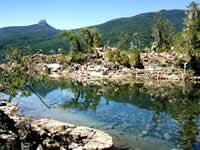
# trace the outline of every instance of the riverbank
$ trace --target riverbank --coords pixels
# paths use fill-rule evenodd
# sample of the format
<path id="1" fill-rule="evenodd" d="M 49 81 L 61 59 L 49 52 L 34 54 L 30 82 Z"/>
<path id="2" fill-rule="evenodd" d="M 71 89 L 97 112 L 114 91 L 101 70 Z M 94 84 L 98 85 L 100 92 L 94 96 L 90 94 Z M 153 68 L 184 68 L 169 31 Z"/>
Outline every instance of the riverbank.
<path id="1" fill-rule="evenodd" d="M 37 119 L 20 115 L 16 113 L 19 108 L 16 104 L 12 104 L 4 102 L 0 102 L 0 144 L 1 150 L 16 149 L 35 149 L 39 150 L 48 149 L 56 149 L 63 150 L 67 149 L 76 150 L 87 150 L 96 149 L 100 150 L 107 149 L 112 149 L 113 145 L 112 137 L 108 135 L 108 134 L 98 130 L 85 127 L 78 126 L 57 121 L 53 120 L 41 119 Z"/>

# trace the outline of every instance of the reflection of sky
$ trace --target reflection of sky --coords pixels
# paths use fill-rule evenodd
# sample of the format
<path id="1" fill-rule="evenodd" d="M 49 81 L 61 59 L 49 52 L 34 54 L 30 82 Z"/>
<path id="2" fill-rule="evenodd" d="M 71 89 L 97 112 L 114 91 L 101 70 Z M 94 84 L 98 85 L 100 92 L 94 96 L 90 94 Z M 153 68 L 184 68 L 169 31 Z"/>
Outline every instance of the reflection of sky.
<path id="1" fill-rule="evenodd" d="M 45 101 L 48 105 L 53 106 L 59 104 L 61 104 L 66 101 L 70 99 L 75 97 L 73 91 L 72 93 L 70 89 L 66 89 L 60 90 L 62 89 L 57 89 L 55 90 L 54 90 L 47 94 L 45 98 Z"/>
<path id="2" fill-rule="evenodd" d="M 0 99 L 8 99 L 9 97 L 9 96 L 3 93 L 0 93 Z"/>
<path id="3" fill-rule="evenodd" d="M 154 113 L 154 111 L 151 111 L 146 109 L 142 109 L 137 107 L 130 104 L 125 103 L 121 103 L 112 101 L 109 102 L 109 106 L 107 103 L 106 105 L 106 100 L 102 98 L 101 104 L 98 107 L 96 111 L 92 113 L 92 111 L 84 112 L 85 113 L 91 117 L 95 118 L 100 121 L 104 121 L 105 123 L 109 123 L 114 124 L 120 128 L 121 125 L 126 124 L 131 128 L 133 129 L 136 128 L 138 129 L 138 133 L 144 129 L 145 129 L 148 124 L 149 127 L 153 127 L 154 123 L 152 120 Z M 165 125 L 165 128 L 169 128 L 173 127 L 178 128 L 178 126 L 177 122 L 164 113 L 163 114 L 164 118 L 165 117 L 163 121 L 159 120 L 159 124 L 160 128 L 164 127 Z M 133 135 L 136 132 L 132 132 Z"/>
<path id="4" fill-rule="evenodd" d="M 62 89 L 59 88 L 52 90 L 44 96 L 44 101 L 52 108 L 49 109 L 40 101 L 38 97 L 34 95 L 27 97 L 19 98 L 19 96 L 12 101 L 16 103 L 19 101 L 20 109 L 20 113 L 27 115 L 31 115 L 35 117 L 51 119 L 92 127 L 107 131 L 108 132 L 113 134 L 117 134 L 127 136 L 148 137 L 162 140 L 166 142 L 172 142 L 176 141 L 179 137 L 178 130 L 179 132 L 179 127 L 177 121 L 173 119 L 168 115 L 164 112 L 162 112 L 156 122 L 152 120 L 155 114 L 155 110 L 148 110 L 150 109 L 149 105 L 154 105 L 148 102 L 151 100 L 140 93 L 139 92 L 133 104 L 130 98 L 126 96 L 122 97 L 123 102 L 118 102 L 112 97 L 108 103 L 106 99 L 102 95 L 100 98 L 100 103 L 95 110 L 90 109 L 86 111 L 82 111 L 76 108 L 73 108 L 69 110 L 62 110 L 55 106 L 58 104 L 64 104 L 73 98 L 76 98 L 77 94 L 72 92 L 70 88 Z M 85 102 L 85 99 L 80 97 L 78 100 L 79 104 Z M 8 96 L 0 93 L 0 97 L 7 98 Z M 200 132 L 200 120 L 196 123 L 199 127 Z M 169 141 L 163 138 L 169 136 L 170 140 Z M 83 97 L 86 96 L 85 92 Z M 142 135 L 143 132 L 146 135 Z M 197 136 L 200 138 L 200 135 Z"/>

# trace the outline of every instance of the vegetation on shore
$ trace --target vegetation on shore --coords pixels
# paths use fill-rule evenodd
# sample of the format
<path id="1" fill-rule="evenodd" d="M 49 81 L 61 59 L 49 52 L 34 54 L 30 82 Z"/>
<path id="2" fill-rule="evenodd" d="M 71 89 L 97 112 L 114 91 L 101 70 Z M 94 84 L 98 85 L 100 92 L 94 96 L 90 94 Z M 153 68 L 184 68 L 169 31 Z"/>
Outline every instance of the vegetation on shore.
<path id="1" fill-rule="evenodd" d="M 184 22 L 185 26 L 182 32 L 174 35 L 173 28 L 171 24 L 159 13 L 155 18 L 155 22 L 153 28 L 153 34 L 155 47 L 154 52 L 165 52 L 172 53 L 176 52 L 183 53 L 187 53 L 189 58 L 187 62 L 184 60 L 177 60 L 177 65 L 183 68 L 185 63 L 188 63 L 188 68 L 192 69 L 195 75 L 200 75 L 200 57 L 196 54 L 200 49 L 200 13 L 199 4 L 192 2 L 188 7 L 187 16 Z M 26 95 L 31 91 L 29 86 L 34 86 L 35 81 L 40 81 L 44 79 L 45 73 L 48 74 L 48 70 L 44 70 L 44 76 L 41 76 L 41 72 L 36 72 L 31 68 L 33 67 L 31 63 L 34 59 L 35 55 L 30 55 L 23 58 L 20 51 L 16 48 L 8 48 L 7 60 L 9 70 L 0 70 L 0 88 L 5 87 L 1 89 L 8 89 L 7 93 L 13 96 L 17 94 L 16 90 L 24 91 L 23 94 Z M 59 34 L 59 36 L 63 36 L 67 43 L 70 43 L 70 52 L 67 56 L 64 49 L 60 49 L 60 54 L 58 57 L 58 62 L 62 64 L 67 65 L 75 63 L 84 63 L 88 61 L 95 61 L 92 57 L 98 58 L 99 54 L 95 49 L 103 46 L 100 33 L 96 28 L 83 28 L 78 31 L 64 31 Z M 129 41 L 127 34 L 120 34 L 120 40 L 116 44 L 116 48 L 112 48 L 109 41 L 107 41 L 107 46 L 104 46 L 106 53 L 106 57 L 101 59 L 113 62 L 117 65 L 122 65 L 128 67 L 143 68 L 140 56 L 141 50 L 133 46 L 129 47 L 126 42 Z M 35 53 L 27 44 L 27 49 L 33 54 Z M 29 88 L 27 91 L 27 86 Z M 28 54 L 29 52 L 25 52 Z"/>
<path id="2" fill-rule="evenodd" d="M 18 91 L 21 91 L 21 96 L 27 96 L 34 92 L 33 88 L 37 82 L 43 82 L 47 85 L 50 80 L 50 79 L 46 74 L 45 70 L 44 70 L 42 75 L 41 72 L 38 72 L 33 69 L 34 67 L 32 64 L 32 63 L 37 56 L 35 55 L 34 55 L 23 57 L 22 56 L 20 52 L 17 48 L 9 48 L 7 52 L 7 63 L 6 68 L 2 69 L 1 67 L 0 70 L 0 92 L 6 93 L 6 94 L 10 95 L 9 100 L 10 100 L 18 94 Z"/>
<path id="3" fill-rule="evenodd" d="M 83 28 L 78 31 L 64 31 L 60 33 L 58 37 L 64 37 L 65 42 L 70 45 L 70 53 L 66 55 L 65 49 L 61 48 L 59 50 L 59 55 L 55 55 L 55 62 L 63 65 L 64 66 L 72 66 L 75 64 L 87 64 L 88 62 L 96 64 L 107 62 L 116 65 L 118 70 L 122 66 L 121 70 L 127 67 L 125 70 L 130 70 L 134 68 L 144 69 L 144 65 L 141 59 L 141 46 L 127 45 L 127 41 L 130 42 L 129 36 L 125 33 L 121 34 L 115 48 L 111 47 L 110 41 L 107 41 L 107 45 L 105 47 L 102 41 L 100 32 L 95 28 Z M 174 56 L 176 52 L 186 55 L 187 59 L 179 58 L 175 59 L 176 67 L 191 73 L 193 75 L 200 75 L 200 56 L 198 53 L 200 50 L 200 13 L 199 4 L 192 2 L 188 7 L 187 16 L 184 21 L 185 26 L 182 32 L 175 34 L 173 27 L 159 12 L 155 18 L 152 36 L 154 40 L 151 53 L 157 55 L 163 51 L 168 56 Z M 6 55 L 8 57 L 4 57 L 6 65 L 4 66 L 0 66 L 0 91 L 9 95 L 9 101 L 18 94 L 21 96 L 28 96 L 32 93 L 35 93 L 40 99 L 40 96 L 34 91 L 34 87 L 39 83 L 44 84 L 44 83 L 48 84 L 49 79 L 48 75 L 50 72 L 48 66 L 43 66 L 42 70 L 38 71 L 34 69 L 34 65 L 41 62 L 36 61 L 39 52 L 34 51 L 27 43 L 26 48 L 26 57 L 18 48 L 9 48 Z M 167 114 L 169 114 L 178 121 L 180 125 L 187 126 L 191 122 L 195 125 L 195 121 L 186 122 L 184 117 L 193 118 L 198 113 L 199 107 L 193 107 L 197 102 L 198 92 L 193 88 L 186 94 L 181 95 L 178 93 L 171 92 L 164 88 L 163 87 L 161 95 L 159 90 L 150 87 L 148 88 L 143 88 L 144 92 L 148 93 L 154 97 L 155 101 L 152 101 L 156 111 L 152 118 L 156 124 L 164 109 Z M 66 109 L 75 107 L 82 110 L 93 109 L 94 111 L 99 104 L 101 96 L 97 94 L 98 89 L 102 89 L 101 87 L 89 86 L 85 93 L 85 87 L 72 84 L 72 90 L 77 91 L 77 97 L 64 105 L 59 105 L 62 109 Z M 117 84 L 110 88 L 104 88 L 103 94 L 109 98 L 113 96 L 116 101 L 121 101 L 120 97 L 126 97 L 130 95 L 130 104 L 137 102 L 135 97 L 141 88 L 137 87 L 131 88 L 131 86 L 126 84 L 122 88 Z M 190 145 L 182 145 L 187 149 L 197 142 L 194 135 L 192 143 L 189 139 L 185 141 Z M 86 101 L 82 105 L 78 102 L 78 98 L 86 96 Z M 187 133 L 180 129 L 180 134 L 187 138 Z M 158 62 L 146 55 L 147 59 L 152 59 L 151 65 Z M 101 49 L 105 55 L 99 55 L 99 49 Z M 192 132 L 194 131 L 196 136 L 198 129 L 186 131 Z M 172 97 L 167 96 L 168 93 L 174 93 Z M 183 114 L 179 115 L 182 110 L 186 110 Z M 140 40 L 135 40 L 141 45 Z M 135 34 L 135 38 L 140 35 Z M 168 61 L 165 66 L 167 66 L 167 63 L 172 63 Z M 123 91 L 123 93 L 121 89 L 127 89 Z M 161 85 L 157 88 L 160 89 Z M 120 74 L 122 72 L 116 72 Z M 157 93 L 153 93 L 155 90 Z M 194 111 L 190 111 L 194 108 Z"/>
<path id="4" fill-rule="evenodd" d="M 189 10 L 186 11 L 187 16 L 184 21 L 184 28 L 182 32 L 175 34 L 173 27 L 166 18 L 161 15 L 163 14 L 159 12 L 155 18 L 154 22 L 153 31 L 154 42 L 151 50 L 155 52 L 181 53 L 185 53 L 189 56 L 188 62 L 180 60 L 177 60 L 177 66 L 183 67 L 184 63 L 187 63 L 187 67 L 194 70 L 195 74 L 199 75 L 200 68 L 198 67 L 200 63 L 198 54 L 197 54 L 200 49 L 200 27 L 199 29 L 200 23 L 200 13 L 199 4 L 193 2 L 188 6 Z M 65 31 L 59 34 L 65 37 L 65 39 L 69 40 L 71 45 L 71 52 L 69 56 L 71 57 L 70 62 L 67 63 L 79 62 L 78 63 L 84 62 L 88 60 L 88 54 L 95 53 L 94 48 L 102 46 L 101 36 L 99 32 L 98 32 L 96 28 L 83 28 L 79 32 L 75 32 Z M 131 47 L 127 45 L 127 41 L 129 41 L 127 34 L 120 34 L 120 40 L 116 44 L 116 48 L 114 49 L 110 47 L 110 41 L 107 42 L 106 51 L 107 49 L 106 55 L 107 59 L 115 63 L 129 67 L 143 68 L 140 58 L 140 54 L 142 51 L 133 45 Z"/>

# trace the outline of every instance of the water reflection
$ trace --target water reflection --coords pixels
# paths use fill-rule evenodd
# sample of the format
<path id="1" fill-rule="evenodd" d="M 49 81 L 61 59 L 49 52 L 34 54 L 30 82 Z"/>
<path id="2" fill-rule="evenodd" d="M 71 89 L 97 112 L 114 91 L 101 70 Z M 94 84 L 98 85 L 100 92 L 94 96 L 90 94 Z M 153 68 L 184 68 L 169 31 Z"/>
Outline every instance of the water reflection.
<path id="1" fill-rule="evenodd" d="M 106 104 L 108 104 L 112 101 L 117 102 L 129 104 L 144 109 L 153 110 L 153 115 L 152 120 L 154 123 L 154 129 L 158 128 L 159 124 L 163 121 L 169 116 L 178 122 L 179 128 L 177 132 L 178 136 L 174 133 L 174 137 L 168 139 L 174 142 L 176 146 L 185 150 L 198 149 L 200 145 L 199 142 L 199 125 L 197 124 L 199 120 L 200 108 L 200 89 L 199 85 L 192 85 L 174 86 L 170 87 L 167 85 L 160 85 L 152 87 L 141 82 L 139 83 L 125 84 L 107 83 L 103 85 L 95 86 L 87 86 L 87 88 L 78 83 L 74 83 L 69 81 L 66 84 L 68 89 L 69 87 L 74 94 L 74 97 L 70 99 L 66 99 L 63 103 L 58 105 L 59 108 L 64 109 L 72 109 L 76 108 L 82 111 L 92 110 L 96 110 L 100 102 L 102 97 L 106 100 Z M 169 135 L 164 135 L 167 140 Z M 66 88 L 64 85 L 62 88 Z"/>
<path id="2" fill-rule="evenodd" d="M 58 108 L 65 111 L 72 110 L 76 112 L 81 112 L 85 115 L 104 123 L 102 129 L 115 131 L 119 132 L 119 136 L 130 136 L 138 138 L 152 138 L 167 141 L 171 146 L 167 149 L 178 148 L 188 150 L 198 150 L 200 146 L 200 137 L 199 133 L 200 129 L 200 86 L 196 84 L 187 83 L 183 84 L 163 83 L 159 83 L 148 81 L 138 81 L 123 83 L 114 83 L 103 81 L 93 84 L 83 85 L 80 83 L 69 80 L 64 80 L 59 82 L 55 82 L 48 88 L 44 88 L 38 85 L 35 91 L 45 98 L 46 103 L 53 108 Z M 64 93 L 63 97 L 58 100 L 60 93 Z M 48 100 L 50 96 L 52 99 Z"/>
<path id="3" fill-rule="evenodd" d="M 156 107 L 155 112 L 156 112 L 153 119 L 155 120 L 155 122 L 159 120 L 159 117 L 156 116 L 160 116 L 161 112 L 164 112 L 171 115 L 171 117 L 177 121 L 179 125 L 179 132 L 178 130 L 179 136 L 179 141 L 180 147 L 184 149 L 185 150 L 190 150 L 193 148 L 199 149 L 199 147 L 197 146 L 200 146 L 198 143 L 199 139 L 197 137 L 199 134 L 198 127 L 197 123 L 198 123 L 200 111 L 200 107 L 199 102 L 200 102 L 199 95 L 200 97 L 199 85 L 190 85 L 187 89 L 187 94 L 185 88 L 185 84 L 183 87 L 183 93 L 181 93 L 180 88 L 175 90 L 169 95 L 165 97 L 156 97 L 156 99 L 153 104 Z"/>

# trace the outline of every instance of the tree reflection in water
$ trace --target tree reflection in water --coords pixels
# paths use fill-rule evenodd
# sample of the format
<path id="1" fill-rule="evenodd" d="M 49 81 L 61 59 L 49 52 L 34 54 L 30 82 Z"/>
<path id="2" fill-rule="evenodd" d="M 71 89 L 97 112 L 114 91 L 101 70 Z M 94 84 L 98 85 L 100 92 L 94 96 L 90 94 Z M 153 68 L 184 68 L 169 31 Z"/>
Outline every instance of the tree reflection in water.
<path id="1" fill-rule="evenodd" d="M 173 132 L 174 136 L 171 140 L 182 149 L 187 150 L 198 149 L 198 146 L 200 146 L 199 131 L 200 101 L 200 85 L 187 83 L 186 85 L 178 85 L 170 83 L 163 83 L 159 84 L 148 81 L 137 81 L 122 83 L 114 83 L 106 81 L 101 81 L 101 84 L 83 84 L 69 80 L 64 80 L 57 82 L 52 82 L 51 86 L 45 89 L 44 86 L 36 86 L 35 91 L 44 98 L 51 91 L 57 89 L 66 90 L 74 94 L 69 98 L 68 97 L 57 105 L 60 109 L 66 110 L 71 109 L 77 109 L 81 111 L 86 111 L 91 110 L 96 111 L 101 102 L 102 99 L 105 100 L 108 107 L 111 102 L 116 102 L 125 104 L 129 104 L 138 108 L 149 110 L 153 112 L 152 121 L 155 125 L 154 128 L 158 128 L 156 127 L 169 116 L 175 120 L 179 126 L 178 133 L 174 133 Z"/>
<path id="2" fill-rule="evenodd" d="M 175 143 L 185 150 L 190 150 L 194 147 L 199 146 L 199 142 L 197 136 L 199 135 L 197 122 L 199 121 L 200 109 L 200 85 L 190 85 L 181 87 L 177 86 L 162 85 L 152 87 L 141 82 L 137 83 L 124 84 L 110 83 L 102 84 L 98 86 L 92 85 L 87 85 L 87 88 L 79 83 L 74 83 L 70 81 L 66 81 L 67 83 L 62 82 L 64 86 L 63 85 L 63 89 L 67 85 L 75 95 L 75 97 L 67 100 L 62 104 L 59 104 L 58 107 L 62 109 L 70 109 L 74 108 L 78 109 L 82 111 L 86 111 L 89 109 L 96 110 L 98 105 L 99 105 L 102 97 L 107 100 L 107 104 L 112 101 L 131 104 L 138 107 L 143 108 L 150 110 L 154 112 L 152 119 L 156 128 L 160 121 L 165 120 L 165 116 L 169 115 L 178 122 L 179 126 L 179 132 L 178 130 L 179 137 Z"/>
<path id="3" fill-rule="evenodd" d="M 169 94 L 168 96 L 164 97 L 158 96 L 160 97 L 156 97 L 156 100 L 152 103 L 155 107 L 155 113 L 153 119 L 156 124 L 159 119 L 161 118 L 158 118 L 162 115 L 162 111 L 169 115 L 178 122 L 179 126 L 179 143 L 181 147 L 185 150 L 190 150 L 194 147 L 200 146 L 199 145 L 197 137 L 199 135 L 197 123 L 198 123 L 200 114 L 200 94 L 199 85 L 192 85 L 187 88 L 187 93 L 183 92 L 181 92 L 181 88 L 179 89 L 174 89 L 173 92 L 173 96 Z"/>

